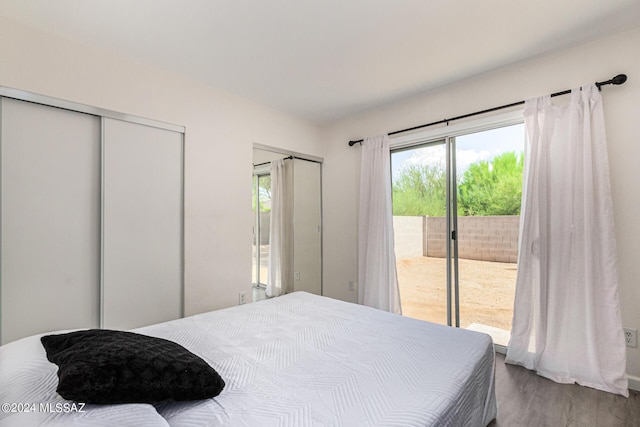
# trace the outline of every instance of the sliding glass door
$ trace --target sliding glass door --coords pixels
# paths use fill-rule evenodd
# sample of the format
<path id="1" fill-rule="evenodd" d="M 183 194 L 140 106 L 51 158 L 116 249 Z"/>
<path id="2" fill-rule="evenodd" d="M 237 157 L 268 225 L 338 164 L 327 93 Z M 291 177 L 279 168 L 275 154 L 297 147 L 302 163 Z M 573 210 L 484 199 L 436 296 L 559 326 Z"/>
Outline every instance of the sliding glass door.
<path id="1" fill-rule="evenodd" d="M 401 290 L 401 300 L 404 315 L 443 324 L 450 324 L 449 320 L 451 304 L 447 301 L 451 294 L 447 287 L 449 282 L 450 268 L 447 263 L 446 213 L 447 209 L 447 145 L 445 139 L 404 149 L 393 151 L 391 156 L 392 168 L 394 229 L 398 277 Z M 431 239 L 428 243 L 423 237 L 429 229 Z"/>
<path id="2" fill-rule="evenodd" d="M 517 246 L 522 183 L 524 129 L 522 123 L 471 133 L 453 133 L 445 138 L 392 151 L 393 208 L 397 266 L 404 315 L 438 323 L 483 331 L 493 336 L 496 343 L 506 345 L 510 332 L 517 267 Z"/>
<path id="3" fill-rule="evenodd" d="M 460 291 L 459 322 L 456 326 L 480 331 L 490 334 L 498 345 L 507 345 L 512 321 L 517 267 L 519 225 L 522 190 L 522 180 L 524 160 L 524 124 L 518 124 L 455 137 L 454 141 L 457 177 L 457 189 L 455 193 L 457 238 L 455 243 L 457 250 L 458 273 L 457 277 Z"/>

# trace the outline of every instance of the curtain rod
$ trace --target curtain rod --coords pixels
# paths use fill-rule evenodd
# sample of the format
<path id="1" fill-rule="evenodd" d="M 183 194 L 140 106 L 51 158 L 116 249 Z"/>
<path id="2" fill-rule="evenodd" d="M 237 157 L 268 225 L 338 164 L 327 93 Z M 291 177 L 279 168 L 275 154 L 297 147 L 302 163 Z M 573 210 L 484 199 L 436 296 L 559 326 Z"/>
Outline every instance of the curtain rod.
<path id="1" fill-rule="evenodd" d="M 448 119 L 441 120 L 396 131 L 388 133 L 389 136 L 415 130 L 422 128 L 444 123 L 448 124 L 449 122 L 495 111 L 515 106 L 524 104 L 525 100 L 508 104 L 458 116 Z M 609 80 L 595 83 L 599 91 L 601 87 L 609 84 L 620 85 L 626 82 L 627 78 L 626 74 L 619 74 Z M 549 96 L 554 97 L 571 93 L 571 90 L 564 90 L 566 91 L 556 92 Z M 359 140 L 353 140 L 348 143 L 351 146 L 363 142 L 363 138 Z"/>
<path id="2" fill-rule="evenodd" d="M 291 155 L 292 156 L 285 157 L 281 159 L 284 160 L 289 160 L 294 159 L 308 161 L 308 162 L 321 163 L 320 161 L 313 160 L 299 157 Z M 252 165 L 255 167 L 262 166 L 268 164 L 269 164 L 273 161 L 267 161 L 269 162 L 265 162 Z"/>
<path id="3" fill-rule="evenodd" d="M 252 165 L 255 167 L 261 166 L 272 163 L 272 161 L 269 161 L 261 163 Z M 289 160 L 294 158 L 294 156 L 290 156 L 282 158 L 282 160 Z"/>

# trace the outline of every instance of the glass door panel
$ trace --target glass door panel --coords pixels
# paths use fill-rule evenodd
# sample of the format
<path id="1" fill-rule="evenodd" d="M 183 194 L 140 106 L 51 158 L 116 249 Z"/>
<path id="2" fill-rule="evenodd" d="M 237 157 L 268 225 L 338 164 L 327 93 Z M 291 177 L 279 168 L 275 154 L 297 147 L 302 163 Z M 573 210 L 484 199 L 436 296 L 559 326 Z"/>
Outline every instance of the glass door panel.
<path id="1" fill-rule="evenodd" d="M 518 124 L 456 137 L 453 143 L 454 151 L 455 183 L 454 214 L 455 248 L 458 273 L 454 285 L 457 290 L 459 326 L 484 332 L 492 336 L 496 344 L 507 345 L 511 328 L 517 268 L 520 205 L 521 205 L 524 139 L 524 124 Z"/>
<path id="2" fill-rule="evenodd" d="M 252 242 L 252 282 L 254 285 L 258 284 L 258 264 L 259 266 L 258 249 L 259 247 L 257 243 L 258 239 L 258 232 L 259 228 L 257 216 L 258 209 L 257 188 L 257 175 L 253 175 L 252 184 L 252 212 L 254 220 Z"/>
<path id="3" fill-rule="evenodd" d="M 391 155 L 394 228 L 397 269 L 403 313 L 407 316 L 442 324 L 448 324 L 448 313 L 447 258 L 447 152 L 445 140 L 406 149 L 392 151 Z"/>
<path id="4" fill-rule="evenodd" d="M 253 189 L 254 197 L 253 208 L 256 222 L 254 227 L 253 246 L 253 267 L 252 271 L 253 283 L 259 285 L 266 285 L 267 281 L 268 270 L 270 227 L 271 197 L 271 177 L 268 175 L 254 175 L 254 185 Z"/>

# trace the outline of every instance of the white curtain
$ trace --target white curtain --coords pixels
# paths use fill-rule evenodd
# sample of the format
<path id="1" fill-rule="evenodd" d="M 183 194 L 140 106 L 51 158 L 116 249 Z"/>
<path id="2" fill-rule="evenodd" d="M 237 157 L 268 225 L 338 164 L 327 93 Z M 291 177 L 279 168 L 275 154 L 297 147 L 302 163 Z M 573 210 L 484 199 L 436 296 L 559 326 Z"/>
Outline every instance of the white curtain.
<path id="1" fill-rule="evenodd" d="M 358 303 L 394 313 L 401 314 L 401 307 L 395 260 L 391 190 L 390 159 L 389 140 L 387 135 L 364 139 L 362 144 L 361 161 L 359 212 L 359 228 Z"/>
<path id="2" fill-rule="evenodd" d="M 267 296 L 274 297 L 293 291 L 293 200 L 292 167 L 291 162 L 282 159 L 272 162 L 270 170 L 271 182 L 271 206 L 269 243 L 270 249 L 268 261 L 268 277 L 266 291 Z"/>
<path id="3" fill-rule="evenodd" d="M 569 104 L 561 107 L 552 105 L 550 96 L 526 101 L 524 114 L 527 134 L 517 281 L 512 332 L 505 361 L 535 370 L 538 374 L 560 383 L 575 383 L 627 396 L 626 351 L 618 300 L 616 254 L 611 193 L 602 101 L 599 90 L 593 85 L 573 90 Z"/>

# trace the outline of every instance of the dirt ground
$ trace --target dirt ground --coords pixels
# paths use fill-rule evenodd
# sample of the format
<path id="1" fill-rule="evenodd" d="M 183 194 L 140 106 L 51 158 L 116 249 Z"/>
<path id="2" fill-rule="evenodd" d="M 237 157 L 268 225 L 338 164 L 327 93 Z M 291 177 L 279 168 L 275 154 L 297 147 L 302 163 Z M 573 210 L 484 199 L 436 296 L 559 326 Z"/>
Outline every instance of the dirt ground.
<path id="1" fill-rule="evenodd" d="M 465 328 L 474 323 L 486 325 L 510 331 L 512 321 L 517 265 L 512 263 L 504 263 L 459 259 L 460 315 L 460 326 Z M 446 258 L 417 257 L 398 261 L 397 266 L 403 315 L 446 325 Z"/>

